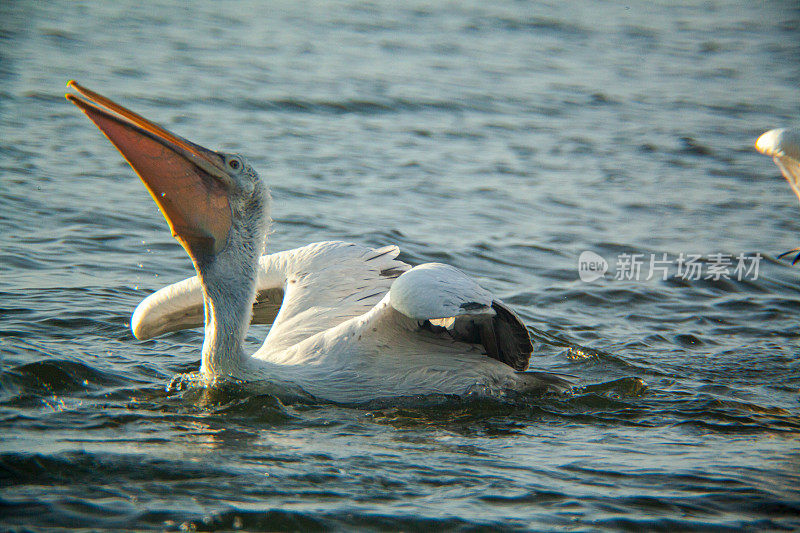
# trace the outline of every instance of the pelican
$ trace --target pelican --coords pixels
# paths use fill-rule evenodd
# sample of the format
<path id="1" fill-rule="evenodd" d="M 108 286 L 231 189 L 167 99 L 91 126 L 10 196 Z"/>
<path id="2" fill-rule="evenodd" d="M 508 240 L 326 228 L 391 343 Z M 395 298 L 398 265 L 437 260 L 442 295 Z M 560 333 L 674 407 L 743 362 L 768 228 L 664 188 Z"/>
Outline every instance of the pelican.
<path id="1" fill-rule="evenodd" d="M 204 386 L 227 380 L 288 383 L 319 399 L 345 403 L 358 403 L 375 399 L 428 394 L 490 394 L 501 390 L 565 391 L 570 382 L 557 374 L 527 370 L 533 347 L 526 327 L 512 310 L 458 269 L 444 264 L 426 263 L 413 268 L 398 259 L 397 245 L 374 249 L 347 242 L 321 242 L 282 252 L 264 254 L 270 220 L 270 193 L 248 161 L 242 155 L 208 150 L 173 133 L 72 80 L 66 98 L 86 114 L 119 151 L 143 181 L 177 239 L 192 260 L 197 275 L 160 289 L 143 300 L 134 311 L 130 325 L 136 339 L 149 339 L 168 332 L 203 326 L 204 335 L 198 379 Z M 272 324 L 261 347 L 250 356 L 242 349 L 249 324 Z"/>
<path id="2" fill-rule="evenodd" d="M 755 146 L 758 151 L 771 157 L 782 173 L 799 199 L 800 199 L 800 129 L 773 129 L 762 134 L 757 140 Z M 800 247 L 781 253 L 778 258 L 792 253 L 796 254 L 792 262 L 793 265 L 800 260 Z"/>

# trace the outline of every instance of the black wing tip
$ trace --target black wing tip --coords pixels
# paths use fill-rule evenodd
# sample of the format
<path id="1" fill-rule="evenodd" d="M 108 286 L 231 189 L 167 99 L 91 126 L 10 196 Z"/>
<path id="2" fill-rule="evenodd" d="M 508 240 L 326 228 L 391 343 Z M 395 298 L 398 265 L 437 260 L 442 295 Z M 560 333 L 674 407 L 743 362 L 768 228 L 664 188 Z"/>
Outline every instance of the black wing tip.
<path id="1" fill-rule="evenodd" d="M 374 260 L 385 256 L 390 254 L 395 251 L 395 247 L 389 246 L 376 250 L 369 250 L 372 252 L 380 252 L 370 257 L 364 258 L 365 262 Z"/>
<path id="2" fill-rule="evenodd" d="M 390 279 L 394 279 L 398 277 L 406 271 L 402 268 L 396 267 L 392 267 L 380 271 L 380 276 Z"/>
<path id="3" fill-rule="evenodd" d="M 463 303 L 459 306 L 461 310 L 469 311 L 473 311 L 489 307 L 482 303 L 472 301 L 474 302 L 469 302 Z"/>
<path id="4" fill-rule="evenodd" d="M 453 325 L 445 327 L 433 324 L 429 319 L 421 321 L 419 325 L 422 329 L 438 334 L 447 334 L 455 341 L 467 343 L 483 348 L 484 355 L 505 364 L 519 372 L 525 371 L 528 367 L 533 348 L 529 333 L 521 319 L 501 302 L 493 301 L 492 308 L 495 312 L 494 316 L 467 314 L 458 315 Z M 467 308 L 478 302 L 471 302 L 466 304 Z M 488 306 L 478 304 L 483 308 Z"/>
<path id="5" fill-rule="evenodd" d="M 496 346 L 494 350 L 488 349 L 490 356 L 510 366 L 519 372 L 527 369 L 533 352 L 533 347 L 528 330 L 520 318 L 509 308 L 501 302 L 494 300 L 491 305 L 496 314 L 492 321 L 492 327 L 495 331 L 495 338 Z"/>

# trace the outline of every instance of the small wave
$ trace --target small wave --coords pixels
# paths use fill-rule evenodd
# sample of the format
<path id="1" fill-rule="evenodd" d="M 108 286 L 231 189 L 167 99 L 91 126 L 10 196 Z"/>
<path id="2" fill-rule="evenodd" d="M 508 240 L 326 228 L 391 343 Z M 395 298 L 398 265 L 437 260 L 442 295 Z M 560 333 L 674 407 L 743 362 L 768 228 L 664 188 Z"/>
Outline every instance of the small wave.
<path id="1" fill-rule="evenodd" d="M 591 32 L 586 28 L 577 24 L 558 19 L 543 17 L 510 17 L 497 16 L 493 17 L 484 17 L 480 19 L 474 19 L 464 28 L 471 31 L 484 31 L 498 28 L 509 31 L 521 31 L 539 33 L 551 33 L 555 35 L 561 35 L 572 38 L 586 38 Z"/>
<path id="2" fill-rule="evenodd" d="M 642 379 L 634 377 L 626 377 L 598 384 L 584 386 L 582 390 L 587 393 L 604 394 L 612 394 L 618 397 L 635 397 L 642 396 L 647 390 L 647 385 Z"/>
<path id="3" fill-rule="evenodd" d="M 50 359 L 19 365 L 3 372 L 0 376 L 6 389 L 11 386 L 27 393 L 46 394 L 82 391 L 91 388 L 107 387 L 121 384 L 124 381 L 109 373 L 98 370 L 82 363 L 68 360 Z"/>
<path id="4" fill-rule="evenodd" d="M 76 451 L 50 455 L 35 453 L 10 452 L 0 454 L 0 478 L 5 485 L 77 482 L 97 484 L 103 481 L 116 482 L 120 479 L 158 481 L 188 480 L 226 475 L 225 471 L 209 464 L 200 464 L 190 461 L 171 461 L 163 459 L 154 459 L 143 455 L 127 454 L 93 453 Z"/>
<path id="5" fill-rule="evenodd" d="M 275 423 L 294 418 L 285 405 L 300 403 L 317 403 L 316 399 L 294 384 L 288 383 L 263 381 L 255 382 L 245 382 L 234 380 L 222 380 L 208 384 L 197 371 L 175 376 L 167 388 L 168 402 L 182 411 L 186 410 L 241 420 L 260 423 Z"/>
<path id="6" fill-rule="evenodd" d="M 752 403 L 706 396 L 702 395 L 677 404 L 670 414 L 680 419 L 675 422 L 676 426 L 689 428 L 703 433 L 710 432 L 726 434 L 730 433 L 743 434 L 764 433 L 800 435 L 800 418 L 785 409 L 774 407 L 765 407 Z"/>
<path id="7" fill-rule="evenodd" d="M 239 530 L 266 531 L 355 531 L 450 531 L 475 530 L 479 524 L 457 518 L 433 518 L 413 516 L 381 515 L 380 513 L 357 511 L 318 513 L 271 509 L 260 511 L 237 509 L 230 509 L 209 515 L 182 521 L 171 520 L 164 524 L 169 531 L 216 531 Z M 490 522 L 482 526 L 488 530 L 493 530 Z"/>
<path id="8" fill-rule="evenodd" d="M 418 112 L 425 111 L 430 112 L 481 111 L 485 112 L 496 111 L 496 104 L 487 100 L 458 101 L 436 100 L 422 100 L 403 98 L 397 98 L 382 100 L 367 100 L 351 99 L 335 100 L 317 99 L 283 98 L 264 100 L 248 98 L 234 100 L 226 99 L 210 99 L 213 104 L 221 107 L 232 106 L 243 111 L 281 111 L 295 113 L 328 114 L 362 114 L 369 115 L 408 112 Z"/>

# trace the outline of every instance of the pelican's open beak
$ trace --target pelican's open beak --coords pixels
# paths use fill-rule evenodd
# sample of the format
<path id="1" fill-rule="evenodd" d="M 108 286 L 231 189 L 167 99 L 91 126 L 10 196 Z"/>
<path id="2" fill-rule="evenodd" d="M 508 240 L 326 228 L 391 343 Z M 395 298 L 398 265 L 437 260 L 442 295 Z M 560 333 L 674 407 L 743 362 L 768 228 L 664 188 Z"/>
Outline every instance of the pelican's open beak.
<path id="1" fill-rule="evenodd" d="M 72 81 L 66 84 L 81 95 L 66 94 L 66 98 L 80 108 L 97 126 L 118 150 L 141 178 L 166 219 L 174 236 L 196 262 L 200 255 L 216 254 L 225 247 L 231 226 L 231 208 L 228 198 L 231 182 L 222 156 L 176 135 L 102 96 Z"/>

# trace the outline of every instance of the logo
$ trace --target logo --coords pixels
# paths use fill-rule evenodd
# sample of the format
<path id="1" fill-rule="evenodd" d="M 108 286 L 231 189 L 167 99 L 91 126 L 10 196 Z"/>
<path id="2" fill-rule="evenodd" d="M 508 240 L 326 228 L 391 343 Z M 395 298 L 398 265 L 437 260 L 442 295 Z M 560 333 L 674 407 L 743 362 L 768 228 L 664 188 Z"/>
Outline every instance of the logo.
<path id="1" fill-rule="evenodd" d="M 600 278 L 602 278 L 607 271 L 609 266 L 607 261 L 602 257 L 596 253 L 591 251 L 585 251 L 580 254 L 578 261 L 578 273 L 582 282 L 592 282 Z"/>

